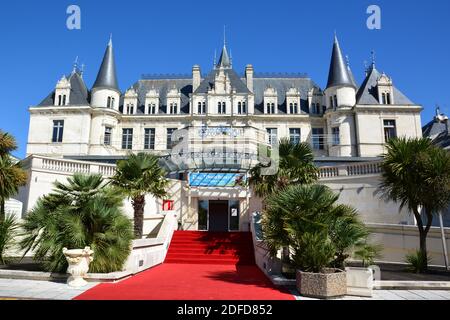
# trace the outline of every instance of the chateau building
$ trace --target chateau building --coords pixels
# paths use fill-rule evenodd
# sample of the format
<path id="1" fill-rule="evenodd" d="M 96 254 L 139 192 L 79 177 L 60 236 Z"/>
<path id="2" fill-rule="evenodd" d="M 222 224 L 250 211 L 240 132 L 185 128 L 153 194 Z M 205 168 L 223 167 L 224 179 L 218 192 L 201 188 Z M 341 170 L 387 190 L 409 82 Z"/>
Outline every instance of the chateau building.
<path id="1" fill-rule="evenodd" d="M 194 65 L 190 76 L 144 76 L 123 93 L 119 87 L 112 40 L 108 45 L 95 82 L 89 90 L 77 65 L 71 73 L 58 81 L 53 91 L 38 105 L 30 107 L 30 126 L 27 150 L 27 157 L 39 156 L 111 164 L 131 152 L 150 152 L 159 155 L 171 178 L 185 184 L 176 191 L 181 193 L 178 206 L 185 206 L 190 209 L 182 223 L 187 228 L 206 230 L 242 230 L 253 207 L 251 191 L 238 184 L 239 179 L 245 179 L 247 171 L 260 160 L 261 146 L 276 148 L 277 141 L 283 138 L 296 142 L 307 142 L 312 145 L 318 165 L 375 161 L 384 150 L 385 141 L 395 136 L 418 137 L 422 135 L 420 114 L 423 108 L 409 99 L 394 85 L 394 80 L 386 74 L 377 70 L 374 62 L 368 67 L 363 83 L 358 85 L 335 36 L 327 84 L 323 89 L 309 77 L 299 74 L 266 74 L 255 72 L 253 65 L 247 65 L 242 75 L 235 71 L 225 43 L 219 59 L 208 73 L 203 73 L 200 66 Z M 28 207 L 33 200 L 27 199 Z"/>

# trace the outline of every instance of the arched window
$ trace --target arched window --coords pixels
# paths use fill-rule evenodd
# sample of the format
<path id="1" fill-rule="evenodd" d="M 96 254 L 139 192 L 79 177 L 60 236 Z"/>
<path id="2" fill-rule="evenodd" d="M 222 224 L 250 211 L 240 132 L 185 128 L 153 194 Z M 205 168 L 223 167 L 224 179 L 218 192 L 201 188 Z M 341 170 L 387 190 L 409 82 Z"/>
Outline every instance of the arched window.
<path id="1" fill-rule="evenodd" d="M 298 114 L 298 104 L 296 103 L 294 103 L 294 113 L 297 114 Z"/>
<path id="2" fill-rule="evenodd" d="M 226 102 L 223 102 L 222 105 L 222 110 L 223 112 L 221 113 L 226 114 Z"/>
<path id="3" fill-rule="evenodd" d="M 202 114 L 202 103 L 200 102 L 198 102 L 198 114 Z"/>
<path id="4" fill-rule="evenodd" d="M 66 103 L 66 95 L 63 95 L 63 100 L 62 105 L 64 105 L 65 107 Z"/>
<path id="5" fill-rule="evenodd" d="M 386 93 L 382 93 L 382 104 L 387 104 L 386 95 Z"/>
<path id="6" fill-rule="evenodd" d="M 60 95 L 58 95 L 58 101 L 57 105 L 60 106 L 61 106 L 62 100 L 62 96 Z"/>
<path id="7" fill-rule="evenodd" d="M 111 108 L 114 108 L 115 106 L 115 98 L 112 97 L 111 100 Z"/>
<path id="8" fill-rule="evenodd" d="M 238 114 L 242 114 L 242 103 L 240 102 L 238 102 Z"/>
<path id="9" fill-rule="evenodd" d="M 274 114 L 275 114 L 275 105 L 273 102 L 271 105 L 271 113 Z"/>
<path id="10" fill-rule="evenodd" d="M 290 113 L 293 114 L 294 112 L 293 104 L 291 102 L 289 106 L 290 106 Z"/>
<path id="11" fill-rule="evenodd" d="M 333 98 L 334 97 L 330 96 L 330 108 L 333 108 L 334 107 L 334 103 Z"/>
<path id="12" fill-rule="evenodd" d="M 389 106 L 391 103 L 391 95 L 392 94 L 388 93 L 386 95 L 386 101 Z"/>
<path id="13" fill-rule="evenodd" d="M 246 106 L 246 102 L 243 102 L 242 104 L 242 108 L 243 114 L 246 114 L 247 113 Z"/>

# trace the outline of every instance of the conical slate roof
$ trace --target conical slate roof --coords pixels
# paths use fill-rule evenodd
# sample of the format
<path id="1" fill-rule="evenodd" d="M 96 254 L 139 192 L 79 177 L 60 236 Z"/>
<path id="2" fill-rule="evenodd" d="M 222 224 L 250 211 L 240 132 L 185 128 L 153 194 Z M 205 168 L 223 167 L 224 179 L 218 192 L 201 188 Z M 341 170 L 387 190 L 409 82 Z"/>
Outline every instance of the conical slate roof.
<path id="1" fill-rule="evenodd" d="M 231 68 L 231 61 L 228 54 L 227 49 L 225 43 L 221 54 L 219 61 L 217 65 L 218 68 L 222 67 L 223 68 Z"/>
<path id="2" fill-rule="evenodd" d="M 120 91 L 118 83 L 115 62 L 113 49 L 112 40 L 110 40 L 105 52 L 103 60 L 98 74 L 95 82 L 92 88 L 106 88 L 115 90 Z"/>
<path id="3" fill-rule="evenodd" d="M 354 82 L 351 77 L 348 71 L 348 68 L 343 56 L 337 37 L 335 36 L 330 67 L 328 80 L 327 87 L 328 88 L 336 86 L 350 86 L 356 88 Z"/>

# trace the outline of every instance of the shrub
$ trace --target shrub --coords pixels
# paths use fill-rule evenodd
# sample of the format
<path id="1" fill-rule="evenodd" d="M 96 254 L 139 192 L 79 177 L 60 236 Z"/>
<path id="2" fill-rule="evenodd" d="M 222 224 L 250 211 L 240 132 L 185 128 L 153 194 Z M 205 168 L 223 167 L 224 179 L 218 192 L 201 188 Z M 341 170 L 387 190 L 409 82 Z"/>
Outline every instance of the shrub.
<path id="1" fill-rule="evenodd" d="M 106 186 L 101 176 L 97 175 L 87 175 L 75 174 L 72 178 L 68 178 L 68 184 L 55 183 L 54 193 L 45 196 L 38 201 L 34 209 L 28 214 L 23 223 L 24 237 L 21 242 L 22 249 L 34 251 L 34 259 L 41 262 L 46 270 L 52 272 L 65 272 L 67 268 L 67 263 L 62 251 L 64 247 L 72 249 L 90 246 L 94 253 L 94 260 L 90 266 L 90 271 L 97 273 L 107 273 L 121 270 L 131 250 L 131 243 L 133 238 L 132 223 L 123 213 L 121 208 L 123 197 L 115 190 Z"/>
<path id="2" fill-rule="evenodd" d="M 14 215 L 10 215 L 5 217 L 4 221 L 0 221 L 0 264 L 6 264 L 7 260 L 5 256 L 8 250 L 12 248 L 15 244 L 14 239 L 16 237 L 18 228 L 19 226 Z"/>
<path id="3" fill-rule="evenodd" d="M 427 269 L 428 266 L 431 261 L 431 259 L 428 254 L 424 254 L 422 250 L 418 250 L 414 252 L 409 254 L 405 257 L 405 260 L 409 265 L 407 269 L 411 272 L 418 273 L 424 273 Z"/>

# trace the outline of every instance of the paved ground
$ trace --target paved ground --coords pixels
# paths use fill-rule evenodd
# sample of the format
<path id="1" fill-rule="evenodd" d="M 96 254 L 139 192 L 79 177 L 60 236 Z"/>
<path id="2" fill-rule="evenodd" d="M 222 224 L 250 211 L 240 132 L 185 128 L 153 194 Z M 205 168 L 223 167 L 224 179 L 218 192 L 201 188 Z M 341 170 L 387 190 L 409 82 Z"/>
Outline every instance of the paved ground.
<path id="1" fill-rule="evenodd" d="M 70 300 L 96 285 L 96 283 L 90 284 L 86 287 L 82 289 L 74 289 L 63 283 L 44 281 L 23 280 L 5 279 L 0 279 L 0 299 L 16 298 L 25 299 L 59 300 Z"/>
<path id="2" fill-rule="evenodd" d="M 0 300 L 21 299 L 54 300 L 70 300 L 80 295 L 80 294 L 96 285 L 97 284 L 89 284 L 86 288 L 80 289 L 73 289 L 62 283 L 42 281 L 0 279 Z M 343 300 L 450 300 L 450 291 L 436 290 L 376 290 L 373 298 L 347 297 L 341 299 Z M 303 297 L 300 297 L 293 293 L 297 300 L 315 300 Z"/>

